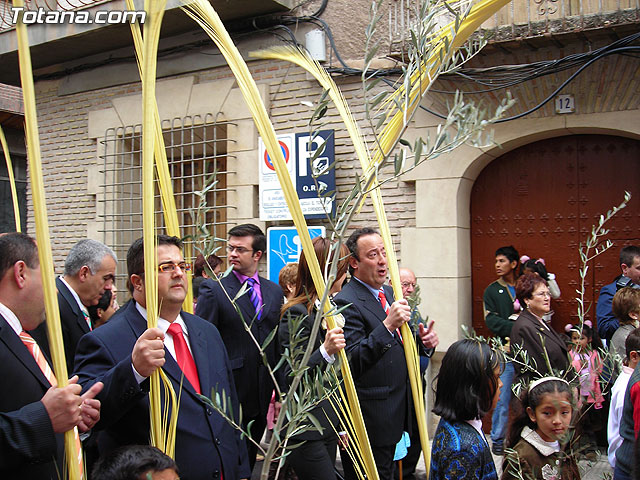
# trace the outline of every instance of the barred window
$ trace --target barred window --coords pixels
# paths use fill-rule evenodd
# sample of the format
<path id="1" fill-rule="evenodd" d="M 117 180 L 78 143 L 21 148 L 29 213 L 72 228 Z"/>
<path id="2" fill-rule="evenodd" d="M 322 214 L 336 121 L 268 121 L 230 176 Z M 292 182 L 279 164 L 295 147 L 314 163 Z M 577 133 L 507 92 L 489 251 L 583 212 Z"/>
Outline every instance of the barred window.
<path id="1" fill-rule="evenodd" d="M 16 227 L 12 195 L 11 190 L 10 179 L 8 174 L 6 161 L 1 146 L 0 149 L 0 233 L 11 232 L 16 232 Z M 12 162 L 14 179 L 15 180 L 21 224 L 21 230 L 26 233 L 27 205 L 27 179 L 26 158 L 22 155 L 17 155 L 11 152 L 10 157 Z"/>
<path id="2" fill-rule="evenodd" d="M 227 209 L 232 208 L 227 202 L 227 165 L 230 158 L 227 152 L 227 128 L 230 123 L 214 121 L 213 114 L 203 118 L 199 116 L 181 118 L 162 122 L 162 128 L 182 237 L 197 235 L 197 227 L 204 227 L 211 237 L 225 239 L 227 231 Z M 105 243 L 114 249 L 119 259 L 118 272 L 118 288 L 123 292 L 126 275 L 126 252 L 133 241 L 142 236 L 142 125 L 108 129 L 103 140 L 104 149 L 101 157 L 103 161 L 102 210 L 99 214 L 102 218 Z M 155 203 L 157 233 L 166 233 L 165 224 L 160 196 L 156 192 Z M 223 242 L 213 242 L 219 249 L 216 253 L 222 257 L 225 253 Z M 192 247 L 190 261 L 198 254 Z M 185 246 L 192 244 L 192 239 L 186 239 Z M 196 218 L 199 210 L 200 218 Z"/>

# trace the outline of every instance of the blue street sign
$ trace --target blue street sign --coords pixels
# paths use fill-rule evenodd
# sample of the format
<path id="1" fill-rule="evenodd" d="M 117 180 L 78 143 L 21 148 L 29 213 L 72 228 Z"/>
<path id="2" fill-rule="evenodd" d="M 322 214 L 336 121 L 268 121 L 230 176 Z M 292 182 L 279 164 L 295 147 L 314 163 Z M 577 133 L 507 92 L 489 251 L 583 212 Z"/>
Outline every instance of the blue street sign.
<path id="1" fill-rule="evenodd" d="M 297 133 L 295 137 L 296 153 L 296 189 L 304 214 L 305 218 L 326 218 L 325 209 L 332 214 L 335 210 L 335 192 L 336 188 L 334 163 L 335 163 L 335 138 L 334 130 L 317 131 L 310 144 L 311 133 Z M 312 162 L 312 157 L 319 148 L 323 150 Z M 326 197 L 328 192 L 333 192 L 330 197 Z"/>
<path id="2" fill-rule="evenodd" d="M 280 271 L 287 263 L 298 262 L 302 248 L 300 238 L 295 227 L 271 227 L 267 229 L 267 275 L 270 280 L 277 283 Z M 319 226 L 317 227 L 309 227 L 309 233 L 312 239 L 316 237 L 325 235 L 325 227 Z"/>

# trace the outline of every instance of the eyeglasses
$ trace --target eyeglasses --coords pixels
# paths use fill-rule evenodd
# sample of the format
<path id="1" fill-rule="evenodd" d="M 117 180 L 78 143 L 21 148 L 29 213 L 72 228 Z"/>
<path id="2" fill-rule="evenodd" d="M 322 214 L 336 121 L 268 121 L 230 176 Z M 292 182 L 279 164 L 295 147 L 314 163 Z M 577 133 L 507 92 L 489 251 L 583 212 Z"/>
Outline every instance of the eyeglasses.
<path id="1" fill-rule="evenodd" d="M 533 295 L 542 298 L 551 298 L 550 292 L 546 291 L 547 292 L 540 292 Z"/>
<path id="2" fill-rule="evenodd" d="M 414 289 L 417 285 L 417 283 L 406 282 L 402 282 L 401 285 L 404 288 L 413 287 Z"/>
<path id="3" fill-rule="evenodd" d="M 253 252 L 253 249 L 248 249 L 244 247 L 240 246 L 227 245 L 226 249 L 228 253 L 233 253 L 231 252 L 235 251 L 239 254 L 243 254 L 247 252 Z"/>
<path id="4" fill-rule="evenodd" d="M 159 264 L 158 268 L 159 272 L 166 273 L 173 273 L 178 267 L 183 272 L 191 271 L 192 267 L 191 263 L 183 262 L 178 263 L 170 262 Z"/>

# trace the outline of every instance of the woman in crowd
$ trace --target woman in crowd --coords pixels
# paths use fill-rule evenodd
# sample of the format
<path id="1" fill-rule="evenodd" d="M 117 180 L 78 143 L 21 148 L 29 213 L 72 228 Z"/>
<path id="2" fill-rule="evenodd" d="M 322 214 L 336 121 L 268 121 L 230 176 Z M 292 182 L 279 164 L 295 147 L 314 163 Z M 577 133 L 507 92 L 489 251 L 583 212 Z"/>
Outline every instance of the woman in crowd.
<path id="1" fill-rule="evenodd" d="M 551 296 L 545 279 L 534 273 L 526 273 L 518 279 L 516 286 L 516 295 L 524 309 L 516 321 L 511 333 L 511 352 L 514 357 L 516 379 L 528 384 L 531 377 L 537 377 L 556 374 L 556 372 L 566 372 L 569 367 L 568 351 L 564 341 L 543 319 L 544 315 L 550 311 L 550 304 Z"/>
<path id="2" fill-rule="evenodd" d="M 531 258 L 525 255 L 520 258 L 521 266 L 520 274 L 529 273 L 537 273 L 539 276 L 547 281 L 547 285 L 552 299 L 557 299 L 560 297 L 561 293 L 560 289 L 557 283 L 555 274 L 548 272 L 546 268 L 545 261 L 543 258 Z M 551 309 L 543 318 L 548 324 L 550 323 L 554 312 Z"/>
<path id="3" fill-rule="evenodd" d="M 198 254 L 195 261 L 193 265 L 194 269 L 193 274 L 194 278 L 202 277 L 205 278 L 210 278 L 208 273 L 208 269 L 217 277 L 221 272 L 223 262 L 221 258 L 214 254 L 209 255 L 206 259 L 202 254 Z"/>
<path id="4" fill-rule="evenodd" d="M 323 428 L 321 433 L 308 420 L 307 431 L 291 437 L 290 444 L 304 443 L 292 449 L 286 461 L 291 465 L 299 478 L 307 480 L 336 480 L 334 466 L 338 440 L 333 427 L 339 425 L 337 416 L 329 401 L 325 398 L 311 413 Z M 318 295 L 303 251 L 299 260 L 295 292 L 295 296 L 283 306 L 279 332 L 279 337 L 283 350 L 289 349 L 295 363 L 299 362 L 308 344 L 310 335 L 316 316 Z M 314 350 L 308 362 L 309 370 L 326 366 L 335 361 L 335 354 L 346 346 L 342 325 L 326 332 L 320 327 L 314 342 Z M 340 290 L 345 279 L 348 265 L 348 249 L 342 244 L 340 251 L 332 251 L 332 244 L 328 239 L 318 237 L 313 240 L 313 246 L 322 271 L 329 271 L 331 263 L 338 262 L 336 280 L 329 287 L 331 296 Z M 289 377 L 292 370 L 291 366 L 286 363 L 285 372 Z"/>
<path id="5" fill-rule="evenodd" d="M 433 441 L 430 476 L 431 480 L 445 480 L 470 479 L 491 480 L 498 478 L 490 449 L 482 430 L 482 417 L 496 405 L 502 384 L 500 380 L 501 366 L 500 355 L 483 342 L 471 339 L 464 339 L 454 343 L 444 355 L 437 379 L 434 413 L 441 416 Z"/>

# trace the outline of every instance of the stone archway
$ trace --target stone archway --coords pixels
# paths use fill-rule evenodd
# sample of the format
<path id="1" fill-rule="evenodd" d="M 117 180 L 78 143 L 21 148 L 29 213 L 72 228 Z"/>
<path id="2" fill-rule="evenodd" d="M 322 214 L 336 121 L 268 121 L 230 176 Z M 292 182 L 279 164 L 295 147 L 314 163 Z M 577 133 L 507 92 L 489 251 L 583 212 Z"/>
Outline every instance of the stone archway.
<path id="1" fill-rule="evenodd" d="M 461 325 L 472 326 L 472 277 L 470 201 L 474 183 L 485 167 L 506 153 L 523 146 L 540 140 L 570 135 L 615 135 L 628 138 L 640 139 L 640 116 L 638 110 L 526 119 L 496 125 L 494 137 L 498 145 L 482 149 L 463 145 L 450 153 L 424 163 L 401 177 L 404 181 L 415 182 L 416 194 L 416 227 L 406 227 L 401 230 L 401 259 L 403 265 L 410 265 L 417 274 L 422 294 L 421 308 L 435 320 L 441 341 L 438 351 L 445 351 L 451 343 L 462 337 Z M 433 125 L 433 119 L 418 117 L 415 128 L 430 129 Z"/>

